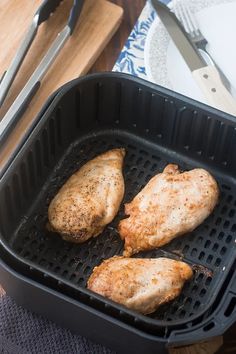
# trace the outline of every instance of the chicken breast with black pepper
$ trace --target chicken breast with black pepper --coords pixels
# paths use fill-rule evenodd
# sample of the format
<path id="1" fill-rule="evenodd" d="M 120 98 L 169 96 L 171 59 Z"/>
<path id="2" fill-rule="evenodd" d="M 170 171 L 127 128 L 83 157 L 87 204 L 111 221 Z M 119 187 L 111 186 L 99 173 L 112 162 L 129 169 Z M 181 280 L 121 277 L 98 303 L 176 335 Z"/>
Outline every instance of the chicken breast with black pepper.
<path id="1" fill-rule="evenodd" d="M 129 256 L 140 251 L 153 249 L 164 245 L 168 243 L 177 236 L 183 235 L 193 230 L 199 225 L 210 215 L 217 203 L 219 196 L 219 189 L 215 180 L 211 174 L 205 170 L 200 168 L 195 169 L 181 173 L 177 165 L 169 164 L 162 172 L 153 177 L 134 199 L 129 203 L 125 205 L 125 212 L 129 217 L 120 221 L 118 228 L 121 238 L 125 240 L 125 248 L 124 255 Z"/>
<path id="2" fill-rule="evenodd" d="M 113 149 L 102 154 L 91 160 L 81 167 L 77 172 L 73 174 L 61 188 L 57 194 L 50 203 L 48 211 L 49 227 L 51 230 L 60 233 L 63 239 L 77 243 L 83 242 L 92 237 L 98 236 L 103 230 L 105 226 L 113 220 L 117 213 L 124 195 L 124 181 L 122 171 L 123 162 L 125 154 L 125 149 Z"/>
<path id="3" fill-rule="evenodd" d="M 144 314 L 148 314 L 153 312 L 161 305 L 174 299 L 181 293 L 184 283 L 192 277 L 193 273 L 191 267 L 186 263 L 166 258 L 149 259 L 129 258 L 115 256 L 102 262 L 99 266 L 94 268 L 93 272 L 88 281 L 87 287 L 91 290 L 131 309 Z"/>

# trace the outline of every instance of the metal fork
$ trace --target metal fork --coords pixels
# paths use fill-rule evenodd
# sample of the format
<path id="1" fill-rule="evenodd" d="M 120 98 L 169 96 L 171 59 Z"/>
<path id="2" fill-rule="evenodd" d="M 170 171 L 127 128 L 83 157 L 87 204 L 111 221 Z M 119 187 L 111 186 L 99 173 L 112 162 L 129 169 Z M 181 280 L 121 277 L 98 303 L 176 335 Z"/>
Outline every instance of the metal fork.
<path id="1" fill-rule="evenodd" d="M 221 79 L 226 88 L 230 91 L 231 85 L 229 81 L 225 75 L 217 65 L 207 51 L 206 48 L 208 42 L 201 32 L 197 21 L 194 15 L 191 11 L 188 6 L 183 0 L 179 0 L 176 4 L 174 11 L 175 14 L 183 26 L 185 31 L 189 36 L 191 40 L 196 46 L 200 50 L 200 54 L 201 54 L 206 63 L 212 65 L 216 67 L 221 77 Z"/>

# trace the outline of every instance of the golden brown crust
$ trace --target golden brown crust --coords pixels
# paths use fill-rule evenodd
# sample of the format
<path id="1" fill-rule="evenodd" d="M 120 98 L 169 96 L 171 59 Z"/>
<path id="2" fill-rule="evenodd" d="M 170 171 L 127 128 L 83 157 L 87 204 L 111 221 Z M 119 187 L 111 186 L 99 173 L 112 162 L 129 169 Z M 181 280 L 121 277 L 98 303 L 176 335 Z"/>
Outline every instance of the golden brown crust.
<path id="1" fill-rule="evenodd" d="M 91 237 L 95 237 L 101 233 L 106 225 L 114 218 L 118 210 L 124 194 L 124 182 L 122 172 L 123 161 L 125 154 L 125 149 L 113 149 L 102 154 L 91 160 L 81 167 L 77 172 L 73 174 L 61 188 L 57 194 L 50 203 L 48 211 L 48 217 L 51 228 L 60 234 L 62 238 L 68 241 L 79 243 L 86 241 Z"/>
<path id="2" fill-rule="evenodd" d="M 208 217 L 213 210 L 218 201 L 219 195 L 219 188 L 214 178 L 205 169 L 196 169 L 186 172 L 180 173 L 177 165 L 167 165 L 163 172 L 153 177 L 138 195 L 129 203 L 125 205 L 125 213 L 130 217 L 120 221 L 118 228 L 121 238 L 125 240 L 125 247 L 124 256 L 129 256 L 142 250 L 148 250 L 162 246 L 169 242 L 176 237 L 192 231 Z"/>
<path id="3" fill-rule="evenodd" d="M 102 262 L 99 266 L 94 268 L 93 272 L 88 281 L 87 287 L 91 290 L 129 308 L 145 314 L 153 312 L 162 304 L 167 302 L 173 299 L 179 295 L 185 282 L 191 278 L 193 274 L 191 267 L 185 263 L 165 258 L 151 259 L 128 258 L 116 256 Z"/>

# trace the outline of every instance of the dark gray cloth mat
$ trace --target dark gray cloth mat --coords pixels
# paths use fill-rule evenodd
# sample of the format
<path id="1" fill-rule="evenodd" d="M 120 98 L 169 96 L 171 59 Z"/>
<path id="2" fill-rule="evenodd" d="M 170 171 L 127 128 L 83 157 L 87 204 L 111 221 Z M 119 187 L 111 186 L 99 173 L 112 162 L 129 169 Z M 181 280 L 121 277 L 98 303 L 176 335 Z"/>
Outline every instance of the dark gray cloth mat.
<path id="1" fill-rule="evenodd" d="M 19 306 L 9 297 L 5 295 L 0 296 L 0 354 L 32 354 L 36 353 L 51 354 L 78 354 L 115 354 L 112 351 L 100 345 L 94 343 L 81 336 L 74 334 L 68 330 L 60 327 L 54 323 Z"/>

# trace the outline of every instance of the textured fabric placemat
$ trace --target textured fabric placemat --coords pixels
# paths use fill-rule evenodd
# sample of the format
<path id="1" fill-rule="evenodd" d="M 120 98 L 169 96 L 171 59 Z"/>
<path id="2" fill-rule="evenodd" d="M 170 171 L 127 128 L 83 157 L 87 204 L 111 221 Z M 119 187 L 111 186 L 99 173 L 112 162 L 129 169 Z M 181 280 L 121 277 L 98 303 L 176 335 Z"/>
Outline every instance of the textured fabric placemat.
<path id="1" fill-rule="evenodd" d="M 59 353 L 64 354 L 113 354 L 114 352 L 100 345 L 96 344 L 81 336 L 74 334 L 70 331 L 61 327 L 50 321 L 25 309 L 20 306 L 16 305 L 15 301 L 5 294 L 0 296 L 0 354 L 32 354 L 36 353 L 51 354 Z"/>

